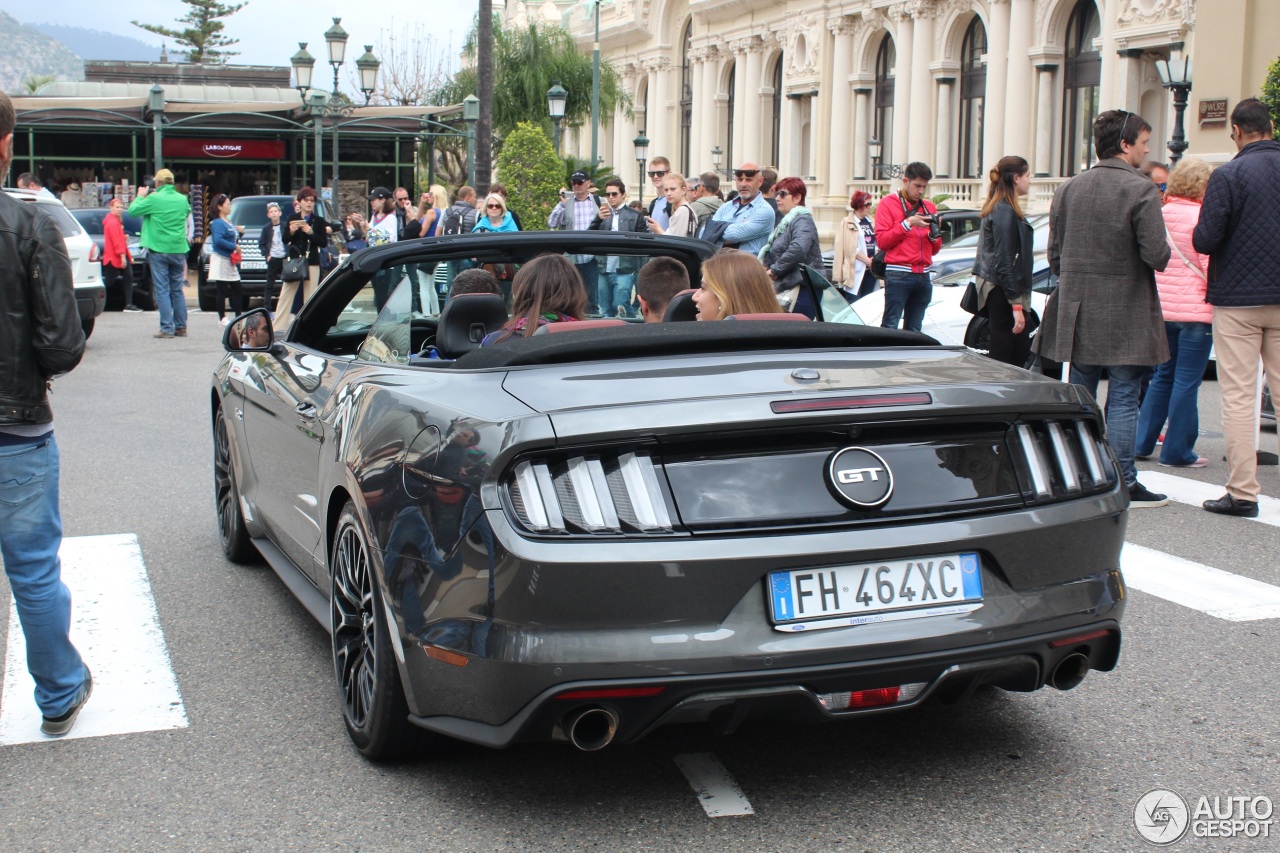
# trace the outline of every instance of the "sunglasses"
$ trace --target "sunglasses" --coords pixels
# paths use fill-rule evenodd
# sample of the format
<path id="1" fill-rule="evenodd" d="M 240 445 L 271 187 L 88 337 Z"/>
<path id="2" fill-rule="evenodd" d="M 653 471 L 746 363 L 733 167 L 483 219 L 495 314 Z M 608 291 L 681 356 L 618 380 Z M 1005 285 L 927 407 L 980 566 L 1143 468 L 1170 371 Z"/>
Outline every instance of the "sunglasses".
<path id="1" fill-rule="evenodd" d="M 745 178 L 749 179 L 753 178 L 759 174 L 759 170 L 751 169 L 741 169 L 739 170 L 734 170 L 734 175 L 735 179 L 741 179 Z"/>
<path id="2" fill-rule="evenodd" d="M 668 172 L 670 170 L 656 170 L 654 171 L 649 171 L 647 174 L 651 179 L 664 177 Z"/>
<path id="3" fill-rule="evenodd" d="M 610 192 L 606 192 L 606 196 L 611 198 L 616 197 L 620 197 L 622 194 L 616 191 L 612 191 Z"/>
<path id="4" fill-rule="evenodd" d="M 502 206 L 498 204 L 490 204 L 486 205 L 486 209 L 494 209 L 501 210 Z"/>
<path id="5" fill-rule="evenodd" d="M 774 192 L 775 198 L 790 197 L 790 192 L 783 190 L 778 190 Z"/>
<path id="6" fill-rule="evenodd" d="M 1161 192 L 1165 192 L 1167 188 L 1167 184 L 1165 183 L 1158 183 L 1157 186 Z"/>
<path id="7" fill-rule="evenodd" d="M 1120 134 L 1120 141 L 1123 142 L 1125 138 L 1125 133 L 1127 129 L 1127 126 L 1129 119 L 1133 114 L 1125 111 L 1125 117 Z"/>
<path id="8" fill-rule="evenodd" d="M 573 186 L 579 186 L 588 183 L 584 180 L 575 180 L 571 182 Z"/>

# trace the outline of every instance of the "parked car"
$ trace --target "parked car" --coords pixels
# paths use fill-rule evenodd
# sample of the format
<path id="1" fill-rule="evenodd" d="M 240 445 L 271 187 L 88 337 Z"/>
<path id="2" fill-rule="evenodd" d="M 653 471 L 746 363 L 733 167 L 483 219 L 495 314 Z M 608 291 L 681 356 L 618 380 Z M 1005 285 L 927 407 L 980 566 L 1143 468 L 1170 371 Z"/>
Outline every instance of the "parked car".
<path id="1" fill-rule="evenodd" d="M 965 209 L 950 209 L 939 211 L 939 224 L 942 235 L 944 248 L 956 241 L 976 232 L 980 226 L 981 218 L 977 210 Z M 823 251 L 824 273 L 829 282 L 832 278 L 833 268 L 834 250 Z"/>
<path id="2" fill-rule="evenodd" d="M 5 192 L 19 201 L 34 204 L 53 218 L 63 237 L 71 263 L 76 298 L 79 315 L 86 338 L 92 334 L 97 316 L 103 312 L 105 305 L 105 287 L 101 281 L 100 250 L 77 220 L 60 201 L 28 190 L 5 188 Z"/>
<path id="3" fill-rule="evenodd" d="M 263 558 L 329 633 L 341 712 L 352 742 L 370 759 L 394 759 L 449 737 L 500 748 L 517 742 L 566 740 L 584 751 L 635 740 L 668 723 L 710 722 L 724 732 L 753 715 L 828 722 L 914 707 L 932 698 L 957 699 L 984 683 L 1015 691 L 1074 687 L 1093 669 L 1110 670 L 1118 661 L 1125 590 L 1119 567 L 1128 503 L 1097 405 L 1077 389 L 911 333 L 774 315 L 721 322 L 626 323 L 620 320 L 553 323 L 530 337 L 482 347 L 476 342 L 508 319 L 501 296 L 457 296 L 436 316 L 416 308 L 432 278 L 401 275 L 409 264 L 428 272 L 447 260 L 520 265 L 543 253 L 676 257 L 696 282 L 712 247 L 700 241 L 626 233 L 567 231 L 437 237 L 365 249 L 343 260 L 283 334 L 273 339 L 267 309 L 257 308 L 228 326 L 210 395 L 216 516 L 222 548 L 233 562 Z M 400 282 L 380 304 L 387 275 Z"/>
<path id="4" fill-rule="evenodd" d="M 140 244 L 142 218 L 125 214 L 122 221 L 132 261 L 133 287 L 133 304 L 145 310 L 152 310 L 155 306 L 148 259 L 148 250 Z M 103 223 L 109 210 L 105 208 L 83 208 L 69 211 L 86 231 L 97 247 L 100 258 L 104 250 L 105 240 Z M 125 307 L 123 292 L 109 290 L 106 295 L 106 310 L 121 310 Z"/>
<path id="5" fill-rule="evenodd" d="M 287 218 L 293 210 L 294 197 L 285 195 L 239 196 L 231 200 L 230 223 L 245 227 L 237 242 L 243 258 L 240 266 L 241 286 L 246 299 L 263 297 L 267 263 L 260 250 L 258 242 L 262 228 L 268 223 L 267 206 L 273 201 L 281 207 L 283 218 Z M 197 289 L 199 306 L 202 311 L 216 311 L 216 285 L 208 280 L 209 259 L 212 250 L 210 241 L 206 240 L 201 245 L 197 270 Z M 317 198 L 315 212 L 327 220 L 332 220 L 330 202 Z M 331 242 L 336 252 L 340 246 L 336 234 Z M 341 233 L 341 223 L 332 223 L 337 234 Z M 278 295 L 281 284 L 277 282 L 273 291 Z"/>
<path id="6" fill-rule="evenodd" d="M 954 273 L 971 270 L 976 260 L 979 235 L 976 229 L 943 248 L 934 256 L 931 275 L 934 279 L 946 278 Z M 1038 256 L 1048 252 L 1049 217 L 1046 213 L 1027 217 L 1033 228 L 1033 252 Z"/>

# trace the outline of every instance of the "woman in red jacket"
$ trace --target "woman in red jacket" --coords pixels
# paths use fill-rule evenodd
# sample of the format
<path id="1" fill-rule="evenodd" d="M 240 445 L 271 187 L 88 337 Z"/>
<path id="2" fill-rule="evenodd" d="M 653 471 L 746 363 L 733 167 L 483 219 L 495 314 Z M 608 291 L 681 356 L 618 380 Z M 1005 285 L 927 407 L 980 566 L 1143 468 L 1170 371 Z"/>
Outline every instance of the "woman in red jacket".
<path id="1" fill-rule="evenodd" d="M 904 329 L 920 332 L 925 312 L 931 299 L 932 285 L 928 274 L 934 253 L 941 249 L 942 241 L 935 224 L 936 207 L 923 196 L 933 175 L 931 169 L 924 163 L 914 162 L 907 165 L 904 172 L 902 189 L 896 194 L 883 198 L 876 207 L 875 233 L 878 249 L 885 252 L 886 271 L 885 282 L 885 305 L 881 326 L 895 329 L 905 312 Z"/>
<path id="2" fill-rule="evenodd" d="M 113 199 L 109 204 L 109 212 L 103 221 L 104 245 L 102 260 L 102 272 L 103 282 L 108 291 L 118 282 L 122 290 L 124 312 L 136 313 L 143 310 L 133 304 L 133 292 L 132 259 L 122 221 L 124 206 L 120 199 Z"/>

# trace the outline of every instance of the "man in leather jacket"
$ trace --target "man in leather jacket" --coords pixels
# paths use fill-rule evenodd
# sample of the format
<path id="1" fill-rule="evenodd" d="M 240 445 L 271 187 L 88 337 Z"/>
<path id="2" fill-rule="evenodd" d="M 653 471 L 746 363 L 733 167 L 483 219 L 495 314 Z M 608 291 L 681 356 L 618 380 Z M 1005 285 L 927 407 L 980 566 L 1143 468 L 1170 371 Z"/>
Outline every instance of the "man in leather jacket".
<path id="1" fill-rule="evenodd" d="M 599 271 L 597 291 L 593 299 L 601 315 L 607 317 L 625 317 L 634 315 L 632 307 L 632 295 L 640 260 L 634 257 L 611 255 L 597 258 Z M 589 228 L 595 230 L 649 233 L 648 225 L 644 217 L 626 203 L 626 188 L 624 182 L 614 176 L 605 183 L 605 195 Z"/>
<path id="2" fill-rule="evenodd" d="M 0 549 L 26 640 L 28 668 L 36 685 L 35 698 L 43 716 L 42 732 L 54 738 L 68 733 L 92 689 L 92 677 L 69 638 L 70 594 L 60 577 L 61 524 L 58 503 L 59 459 L 47 394 L 50 380 L 75 368 L 84 353 L 85 341 L 76 306 L 71 266 L 62 235 L 50 215 L 0 192 L 0 336 L 6 343 L 0 351 Z M 12 157 L 16 114 L 8 96 L 0 90 L 0 175 L 6 174 Z"/>

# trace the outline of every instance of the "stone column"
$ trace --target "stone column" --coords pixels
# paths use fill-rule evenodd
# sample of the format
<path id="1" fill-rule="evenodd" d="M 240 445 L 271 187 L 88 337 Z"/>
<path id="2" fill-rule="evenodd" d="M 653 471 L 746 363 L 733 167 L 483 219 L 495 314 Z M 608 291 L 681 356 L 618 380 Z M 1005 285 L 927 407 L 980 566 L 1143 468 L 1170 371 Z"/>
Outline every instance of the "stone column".
<path id="1" fill-rule="evenodd" d="M 896 52 L 896 75 L 892 130 L 892 150 L 882 150 L 882 163 L 904 165 L 908 162 L 909 132 L 909 115 L 912 86 L 913 64 L 913 19 L 904 12 L 897 15 L 897 24 L 893 34 Z"/>
<path id="2" fill-rule="evenodd" d="M 760 36 L 751 36 L 746 41 L 746 95 L 744 107 L 745 133 L 743 152 L 745 159 L 754 161 L 763 166 L 763 146 L 761 141 L 764 137 L 762 101 L 762 68 L 764 44 Z"/>
<path id="3" fill-rule="evenodd" d="M 693 64 L 691 78 L 691 91 L 689 95 L 692 101 L 690 128 L 690 147 L 689 164 L 685 168 L 689 174 L 697 174 L 701 169 L 701 164 L 706 161 L 707 155 L 703 148 L 703 122 L 701 118 L 710 106 L 709 102 L 703 100 L 703 85 L 704 81 L 706 53 L 702 48 L 690 52 L 689 61 Z"/>
<path id="4" fill-rule="evenodd" d="M 842 195 L 846 193 L 852 154 L 849 140 L 858 145 L 856 138 L 850 136 L 850 111 L 852 106 L 849 85 L 849 78 L 852 66 L 852 39 L 853 23 L 850 18 L 842 17 L 828 23 L 834 37 L 832 74 L 828 100 L 831 112 L 831 128 L 822 130 L 822 137 L 828 141 L 829 159 L 826 184 L 828 195 Z M 816 141 L 820 133 L 816 126 L 811 129 L 811 137 Z"/>
<path id="5" fill-rule="evenodd" d="M 1036 136 L 1035 158 L 1033 166 L 1035 177 L 1049 177 L 1054 171 L 1051 161 L 1055 122 L 1054 76 L 1058 66 L 1053 64 L 1041 64 L 1036 66 L 1037 72 L 1037 106 L 1035 118 Z"/>
<path id="6" fill-rule="evenodd" d="M 701 147 L 693 158 L 695 166 L 699 173 L 713 168 L 711 149 L 718 145 L 723 149 L 726 140 L 719 138 L 719 103 L 718 99 L 719 51 L 714 47 L 708 47 L 706 51 L 703 72 L 702 87 L 695 95 L 695 106 L 694 121 L 700 128 Z"/>
<path id="7" fill-rule="evenodd" d="M 733 150 L 726 153 L 727 168 L 732 168 L 747 160 L 746 104 L 748 99 L 745 40 L 734 42 L 733 51 L 735 66 L 734 71 L 733 114 Z"/>
<path id="8" fill-rule="evenodd" d="M 860 87 L 853 90 L 855 95 L 854 130 L 851 140 L 855 180 L 864 180 L 869 178 L 871 173 L 870 153 L 867 146 L 872 134 L 873 88 Z"/>
<path id="9" fill-rule="evenodd" d="M 932 167 L 937 178 L 951 177 L 952 165 L 956 159 L 954 155 L 955 141 L 952 111 L 953 91 L 956 80 L 952 77 L 938 77 L 937 81 L 937 114 L 936 151 Z"/>
<path id="10" fill-rule="evenodd" d="M 1141 104 L 1141 84 L 1143 57 L 1143 51 L 1138 49 L 1127 49 L 1118 51 L 1117 64 L 1117 91 L 1116 104 L 1119 108 L 1133 112 L 1140 112 Z"/>
<path id="11" fill-rule="evenodd" d="M 650 156 L 665 156 L 674 161 L 676 160 L 675 141 L 671 133 L 670 82 L 670 58 L 660 57 L 651 62 L 649 108 L 649 119 Z"/>
<path id="12" fill-rule="evenodd" d="M 921 5 L 914 14 L 910 98 L 909 136 L 906 163 L 914 160 L 927 161 L 935 153 L 931 144 L 934 138 L 933 80 L 929 68 L 932 57 L 934 23 L 932 7 Z"/>
<path id="13" fill-rule="evenodd" d="M 1035 110 L 1032 101 L 1032 69 L 1029 56 L 1031 44 L 1034 13 L 1034 0 L 1011 0 L 1006 95 L 1005 100 L 1007 105 L 1004 118 L 1004 137 L 1003 148 L 996 156 L 1012 155 L 1027 156 L 1030 152 L 1030 121 Z M 992 158 L 997 152 L 988 152 L 987 159 L 996 162 Z"/>
<path id="14" fill-rule="evenodd" d="M 1100 32 L 1102 45 L 1100 52 L 1101 64 L 1099 90 L 1100 113 L 1103 107 L 1110 108 L 1118 102 L 1117 80 L 1118 66 L 1118 45 L 1117 34 L 1118 0 L 1096 0 L 1100 16 Z"/>
<path id="15" fill-rule="evenodd" d="M 1009 152 L 1003 151 L 1009 61 L 1010 25 L 1011 14 L 1009 0 L 990 0 L 989 15 L 986 93 L 984 101 L 983 153 L 985 159 L 994 162 Z"/>

